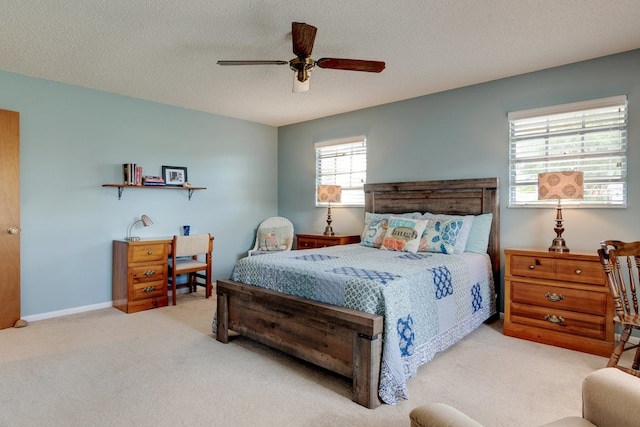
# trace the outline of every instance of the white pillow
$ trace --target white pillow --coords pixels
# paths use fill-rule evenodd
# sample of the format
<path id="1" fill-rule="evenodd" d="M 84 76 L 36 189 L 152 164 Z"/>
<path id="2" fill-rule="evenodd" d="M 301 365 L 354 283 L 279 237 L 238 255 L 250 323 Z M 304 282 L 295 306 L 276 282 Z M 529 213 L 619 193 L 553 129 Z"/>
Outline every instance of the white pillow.
<path id="1" fill-rule="evenodd" d="M 388 221 L 388 226 L 386 234 L 382 243 L 381 249 L 386 250 L 400 251 L 416 253 L 423 233 L 427 224 L 426 220 L 415 219 L 395 216 L 391 216 Z"/>

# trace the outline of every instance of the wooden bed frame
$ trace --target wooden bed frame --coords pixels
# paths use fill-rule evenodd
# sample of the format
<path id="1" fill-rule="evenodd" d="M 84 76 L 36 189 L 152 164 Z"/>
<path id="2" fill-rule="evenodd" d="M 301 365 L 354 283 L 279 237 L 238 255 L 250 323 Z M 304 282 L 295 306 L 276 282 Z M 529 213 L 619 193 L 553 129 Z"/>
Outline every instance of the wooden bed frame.
<path id="1" fill-rule="evenodd" d="M 217 340 L 224 343 L 229 342 L 229 330 L 315 364 L 352 379 L 352 400 L 368 408 L 374 408 L 380 405 L 378 390 L 382 344 L 383 317 L 314 301 L 228 280 L 217 280 Z M 379 213 L 427 212 L 460 215 L 492 213 L 493 217 L 488 250 L 492 263 L 496 296 L 495 300 L 490 302 L 494 319 L 498 316 L 497 302 L 500 285 L 499 207 L 497 178 L 370 184 L 365 184 L 365 211 Z"/>

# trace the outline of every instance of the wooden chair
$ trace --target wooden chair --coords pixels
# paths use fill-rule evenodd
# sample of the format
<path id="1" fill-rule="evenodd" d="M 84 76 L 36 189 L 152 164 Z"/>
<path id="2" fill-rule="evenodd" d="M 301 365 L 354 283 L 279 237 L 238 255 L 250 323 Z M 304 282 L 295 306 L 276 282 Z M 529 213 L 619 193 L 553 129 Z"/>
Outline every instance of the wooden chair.
<path id="1" fill-rule="evenodd" d="M 636 376 L 640 376 L 640 344 L 629 344 L 629 339 L 634 329 L 640 329 L 640 315 L 638 309 L 637 286 L 639 282 L 640 254 L 640 241 L 634 242 L 625 242 L 613 240 L 602 241 L 598 254 L 604 270 L 615 307 L 615 315 L 613 320 L 616 326 L 622 328 L 622 332 L 606 367 L 616 367 L 621 370 Z M 619 365 L 620 358 L 624 351 L 636 349 L 631 368 Z"/>
<path id="2" fill-rule="evenodd" d="M 176 289 L 184 287 L 188 287 L 190 293 L 196 291 L 198 286 L 205 286 L 205 297 L 208 298 L 212 295 L 212 279 L 211 275 L 212 261 L 213 240 L 209 233 L 186 236 L 178 236 L 174 235 L 171 257 L 169 265 L 169 272 L 168 283 L 172 290 L 172 303 L 176 306 Z M 186 284 L 177 284 L 177 276 L 183 274 L 188 274 L 188 279 Z M 205 280 L 204 284 L 198 282 L 199 277 Z M 198 273 L 203 271 L 206 273 Z"/>
<path id="3" fill-rule="evenodd" d="M 292 223 L 286 218 L 277 216 L 268 218 L 261 222 L 257 231 L 255 243 L 253 249 L 248 251 L 248 256 L 252 256 L 274 251 L 288 251 L 292 249 L 294 233 L 294 228 Z"/>

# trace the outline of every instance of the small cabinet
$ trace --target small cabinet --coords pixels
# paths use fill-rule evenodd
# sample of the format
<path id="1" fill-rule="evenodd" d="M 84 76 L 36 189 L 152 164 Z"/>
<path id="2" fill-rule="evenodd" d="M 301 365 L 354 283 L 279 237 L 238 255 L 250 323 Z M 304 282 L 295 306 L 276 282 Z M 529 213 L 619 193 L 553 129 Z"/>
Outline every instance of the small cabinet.
<path id="1" fill-rule="evenodd" d="M 168 306 L 167 285 L 168 258 L 170 245 L 167 241 L 151 240 L 130 241 L 122 240 L 114 240 L 113 245 L 113 306 L 127 313 L 131 313 L 159 307 Z"/>
<path id="2" fill-rule="evenodd" d="M 600 261 L 595 254 L 579 253 L 557 253 L 544 250 L 526 249 L 506 249 L 505 254 L 505 301 L 504 334 L 506 335 L 604 356 L 610 356 L 614 343 L 613 306 Z"/>
<path id="3" fill-rule="evenodd" d="M 326 236 L 322 234 L 296 234 L 297 240 L 297 249 L 307 249 L 320 248 L 329 246 L 344 245 L 356 243 L 360 243 L 360 235 L 340 235 Z"/>

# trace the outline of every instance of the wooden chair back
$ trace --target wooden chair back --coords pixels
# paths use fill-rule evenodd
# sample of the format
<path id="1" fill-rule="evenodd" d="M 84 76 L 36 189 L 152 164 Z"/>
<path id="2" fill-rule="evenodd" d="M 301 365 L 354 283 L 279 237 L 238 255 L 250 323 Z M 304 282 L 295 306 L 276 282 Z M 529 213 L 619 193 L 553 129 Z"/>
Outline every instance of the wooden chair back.
<path id="1" fill-rule="evenodd" d="M 171 285 L 172 291 L 172 303 L 176 306 L 176 289 L 183 286 L 189 286 L 189 292 L 196 291 L 199 284 L 198 278 L 204 279 L 205 295 L 206 299 L 210 297 L 212 293 L 212 262 L 213 240 L 210 233 L 186 236 L 180 236 L 174 235 L 172 243 L 171 260 L 169 268 L 171 273 L 167 283 Z M 177 285 L 177 277 L 179 274 L 189 274 L 187 285 Z M 204 274 L 198 272 L 204 272 Z"/>
<path id="2" fill-rule="evenodd" d="M 625 372 L 640 377 L 640 346 L 630 341 L 631 336 L 634 329 L 640 329 L 640 315 L 638 309 L 637 286 L 639 282 L 640 256 L 640 241 L 632 242 L 625 242 L 614 240 L 602 241 L 598 254 L 605 273 L 613 301 L 615 310 L 614 322 L 621 330 L 620 337 L 615 345 L 607 367 L 615 367 Z M 631 367 L 620 365 L 620 359 L 625 351 L 636 349 Z"/>
<path id="3" fill-rule="evenodd" d="M 639 313 L 638 309 L 637 286 L 639 282 L 640 256 L 640 241 L 636 242 L 625 242 L 614 240 L 609 240 L 601 242 L 601 247 L 598 252 L 607 280 L 608 284 L 615 307 L 616 315 L 622 323 L 630 316 Z"/>

